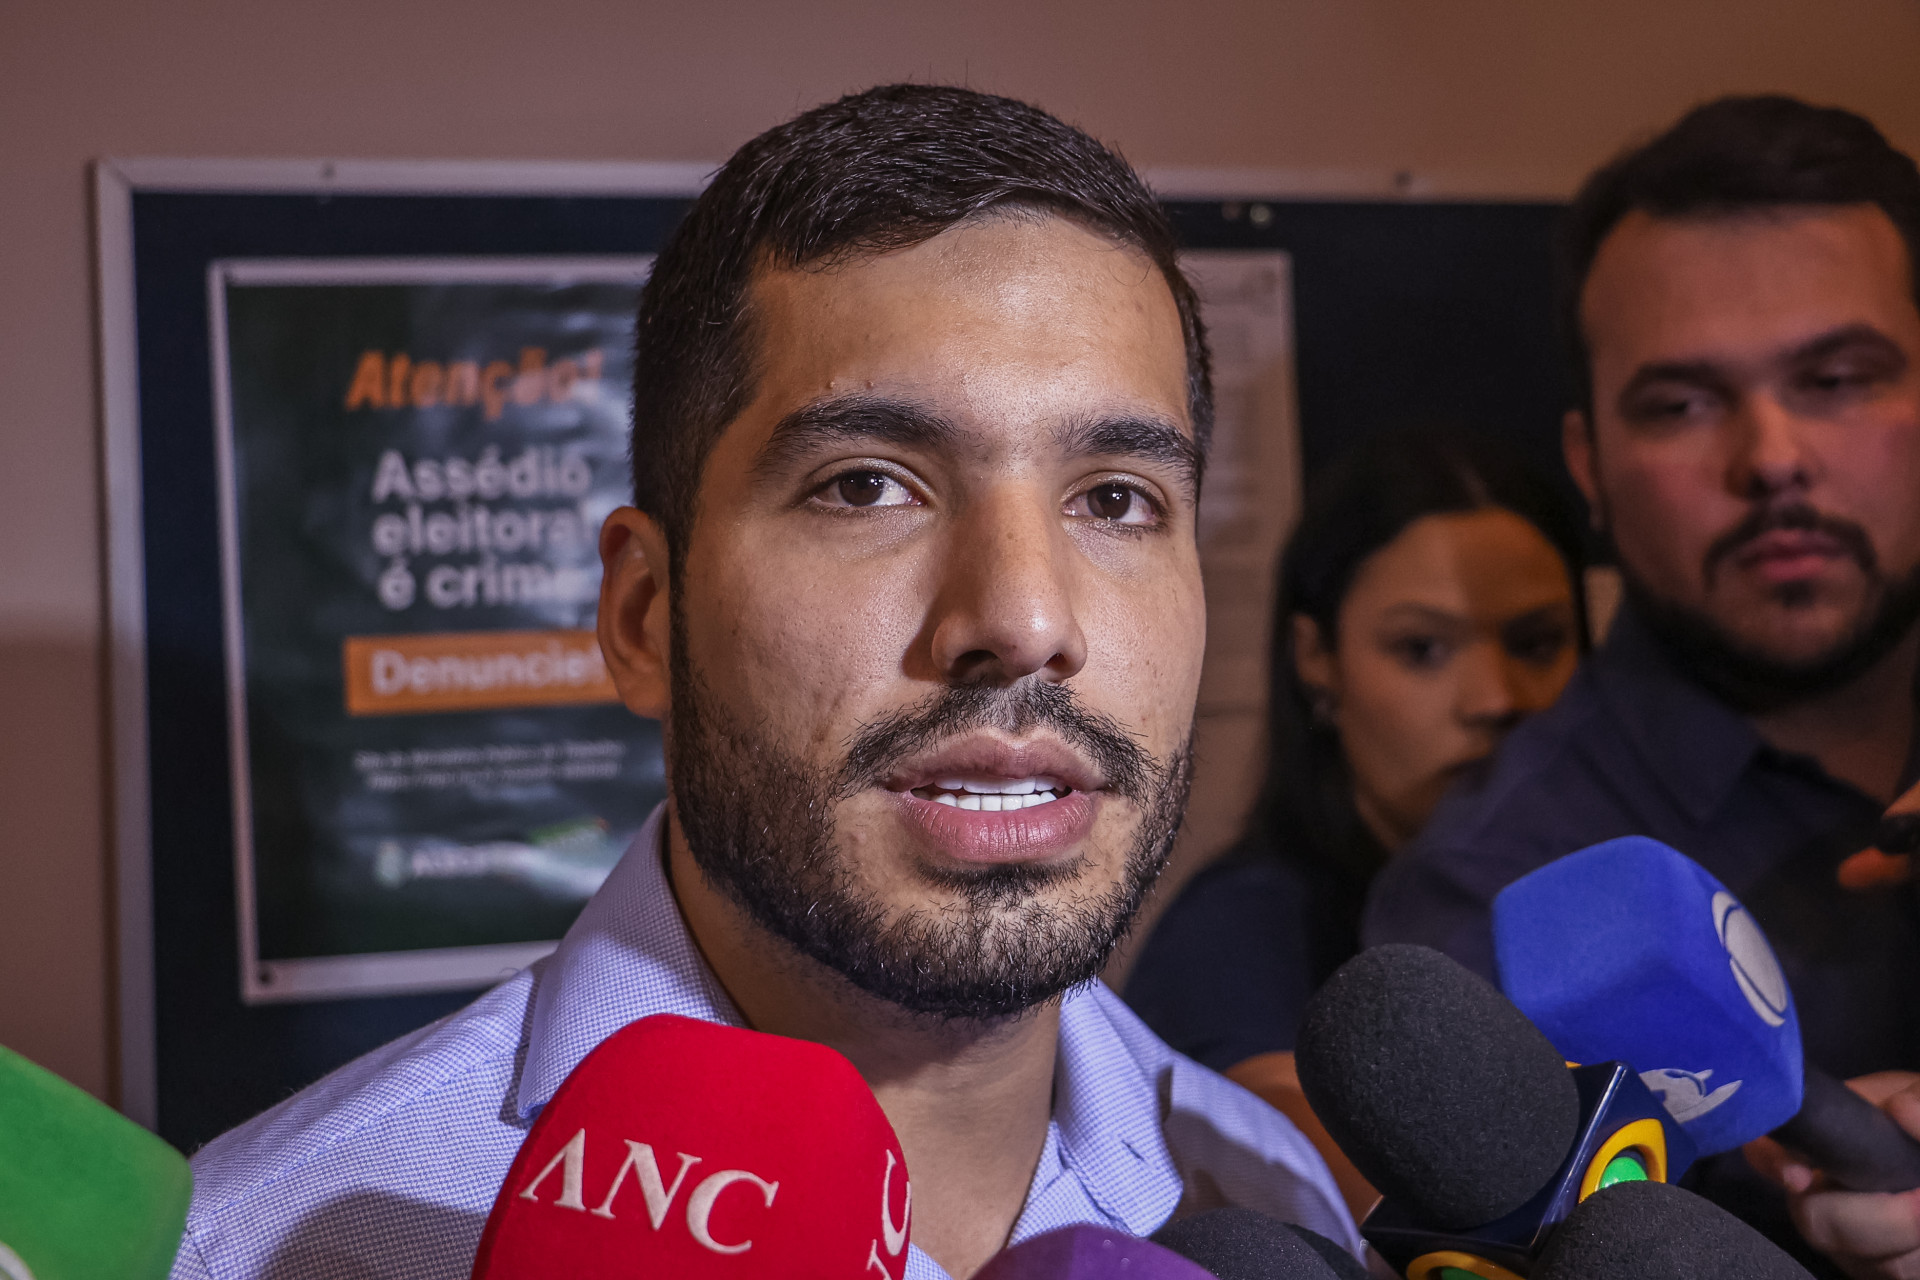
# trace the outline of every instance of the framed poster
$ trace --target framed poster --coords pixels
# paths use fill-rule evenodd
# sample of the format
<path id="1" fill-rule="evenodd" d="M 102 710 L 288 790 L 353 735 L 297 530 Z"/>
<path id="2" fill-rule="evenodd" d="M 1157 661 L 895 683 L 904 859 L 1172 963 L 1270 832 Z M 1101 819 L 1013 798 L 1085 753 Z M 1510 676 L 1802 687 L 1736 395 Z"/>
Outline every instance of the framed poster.
<path id="1" fill-rule="evenodd" d="M 599 519 L 631 491 L 625 445 L 633 306 L 648 265 L 705 179 L 703 165 L 125 160 L 97 166 L 104 463 L 108 513 L 120 1106 L 188 1150 L 353 1057 L 444 1014 L 553 945 L 663 789 L 658 729 L 616 703 L 592 645 Z"/>
<path id="2" fill-rule="evenodd" d="M 665 793 L 658 729 L 621 708 L 594 638 L 600 524 L 631 492 L 626 460 L 632 319 L 650 258 L 251 259 L 215 261 L 207 278 L 219 470 L 222 586 L 241 998 L 248 1003 L 471 987 L 523 966 L 552 947 Z"/>

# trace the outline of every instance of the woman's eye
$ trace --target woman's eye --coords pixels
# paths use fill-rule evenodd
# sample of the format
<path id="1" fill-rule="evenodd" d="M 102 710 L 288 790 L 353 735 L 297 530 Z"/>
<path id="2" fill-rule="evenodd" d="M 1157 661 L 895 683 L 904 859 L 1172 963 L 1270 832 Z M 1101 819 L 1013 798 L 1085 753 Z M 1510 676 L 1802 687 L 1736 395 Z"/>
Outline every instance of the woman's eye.
<path id="1" fill-rule="evenodd" d="M 816 494 L 816 499 L 827 506 L 861 508 L 913 505 L 918 500 L 901 482 L 881 471 L 861 470 L 846 473 L 833 479 Z"/>
<path id="2" fill-rule="evenodd" d="M 1392 640 L 1388 646 L 1389 651 L 1406 666 L 1418 669 L 1430 669 L 1442 665 L 1449 655 L 1449 650 L 1444 640 L 1430 636 L 1404 636 Z"/>
<path id="3" fill-rule="evenodd" d="M 1546 667 L 1553 665 L 1573 643 L 1573 638 L 1566 630 L 1556 626 L 1533 628 L 1511 632 L 1506 638 L 1506 647 L 1513 657 L 1537 666 Z"/>
<path id="4" fill-rule="evenodd" d="M 1069 507 L 1070 514 L 1084 514 L 1106 522 L 1129 525 L 1143 525 L 1152 523 L 1156 518 L 1156 513 L 1150 501 L 1136 489 L 1124 484 L 1112 483 L 1096 486 L 1079 496 Z"/>

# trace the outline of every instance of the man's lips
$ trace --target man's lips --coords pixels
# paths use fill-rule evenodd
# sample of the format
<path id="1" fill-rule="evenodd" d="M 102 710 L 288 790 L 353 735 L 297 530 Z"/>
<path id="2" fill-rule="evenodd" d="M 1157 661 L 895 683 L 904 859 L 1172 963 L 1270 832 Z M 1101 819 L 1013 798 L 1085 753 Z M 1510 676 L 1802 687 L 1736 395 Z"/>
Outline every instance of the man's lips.
<path id="1" fill-rule="evenodd" d="M 957 862 L 976 864 L 1042 862 L 1068 854 L 1089 836 L 1102 795 L 1075 790 L 1044 803 L 1015 810 L 966 809 L 928 798 L 920 791 L 891 792 L 890 797 L 904 820 L 936 851 Z"/>
<path id="2" fill-rule="evenodd" d="M 1736 550 L 1732 558 L 1738 568 L 1752 571 L 1769 582 L 1792 581 L 1819 573 L 1836 560 L 1851 558 L 1851 549 L 1838 537 L 1816 530 L 1770 530 L 1751 539 Z"/>
<path id="3" fill-rule="evenodd" d="M 905 759 L 888 772 L 881 783 L 887 790 L 899 792 L 945 788 L 943 784 L 958 781 L 978 781 L 983 792 L 1017 786 L 1029 780 L 1073 792 L 1099 791 L 1106 784 L 1098 769 L 1058 739 L 1049 737 L 1021 743 L 980 735 L 955 740 Z"/>
<path id="4" fill-rule="evenodd" d="M 1089 835 L 1105 783 L 1098 770 L 1058 739 L 1045 738 L 1023 743 L 978 735 L 952 741 L 901 762 L 882 781 L 904 819 L 941 853 L 960 862 L 987 863 L 1046 860 L 1066 853 Z"/>

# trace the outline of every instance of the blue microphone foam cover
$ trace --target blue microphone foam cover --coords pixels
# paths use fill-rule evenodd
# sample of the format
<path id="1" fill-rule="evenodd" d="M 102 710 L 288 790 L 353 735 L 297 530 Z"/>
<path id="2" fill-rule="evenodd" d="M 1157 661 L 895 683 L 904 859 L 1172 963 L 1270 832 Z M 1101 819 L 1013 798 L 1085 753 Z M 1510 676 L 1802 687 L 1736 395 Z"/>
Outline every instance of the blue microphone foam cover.
<path id="1" fill-rule="evenodd" d="M 1497 967 L 1503 991 L 1570 1061 L 1624 1060 L 1640 1073 L 1704 1155 L 1729 1149 L 1779 1126 L 1800 1108 L 1803 1061 L 1797 1019 L 1787 982 L 1758 924 L 1717 880 L 1692 860 L 1656 840 L 1632 836 L 1599 844 L 1551 863 L 1504 888 L 1494 902 L 1493 927 Z"/>

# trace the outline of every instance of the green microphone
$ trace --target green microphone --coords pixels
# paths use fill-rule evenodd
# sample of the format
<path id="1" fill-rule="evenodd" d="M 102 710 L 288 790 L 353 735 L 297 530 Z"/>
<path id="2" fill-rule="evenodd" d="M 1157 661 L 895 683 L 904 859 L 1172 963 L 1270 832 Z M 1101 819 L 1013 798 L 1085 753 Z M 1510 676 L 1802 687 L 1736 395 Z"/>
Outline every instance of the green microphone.
<path id="1" fill-rule="evenodd" d="M 55 1075 L 0 1046 L 0 1280 L 165 1280 L 183 1235 L 192 1176 L 184 1158 L 166 1142 Z"/>

